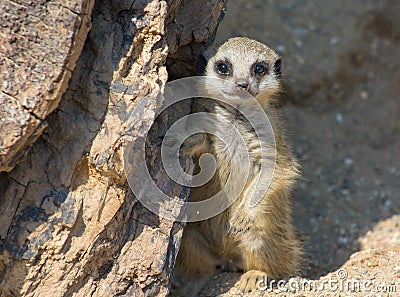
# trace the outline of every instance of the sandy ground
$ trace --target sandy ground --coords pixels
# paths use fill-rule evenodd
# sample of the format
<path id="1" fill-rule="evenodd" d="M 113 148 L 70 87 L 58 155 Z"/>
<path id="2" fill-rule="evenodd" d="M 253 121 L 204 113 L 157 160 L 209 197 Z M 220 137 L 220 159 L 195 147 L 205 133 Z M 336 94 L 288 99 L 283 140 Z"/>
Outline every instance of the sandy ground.
<path id="1" fill-rule="evenodd" d="M 396 0 L 377 1 L 373 0 L 334 1 L 288 0 L 283 1 L 261 0 L 230 0 L 216 40 L 222 41 L 232 36 L 247 36 L 265 43 L 279 52 L 283 57 L 288 99 L 286 108 L 293 147 L 303 167 L 303 179 L 295 195 L 294 210 L 295 222 L 305 241 L 305 247 L 309 260 L 301 279 L 291 279 L 296 285 L 309 280 L 317 288 L 311 289 L 300 286 L 295 290 L 281 288 L 248 294 L 255 296 L 400 296 L 400 97 L 400 2 Z M 240 274 L 223 274 L 216 277 L 203 292 L 204 296 L 241 296 L 235 284 Z M 361 286 L 359 290 L 349 288 L 352 279 Z M 321 286 L 330 281 L 339 283 L 337 287 Z"/>

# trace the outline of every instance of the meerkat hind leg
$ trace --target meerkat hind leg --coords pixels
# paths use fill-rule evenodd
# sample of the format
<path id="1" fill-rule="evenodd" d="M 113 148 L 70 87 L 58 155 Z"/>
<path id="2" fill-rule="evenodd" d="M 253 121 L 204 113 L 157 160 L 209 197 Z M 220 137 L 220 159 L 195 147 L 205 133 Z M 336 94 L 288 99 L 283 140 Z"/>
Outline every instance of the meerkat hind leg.
<path id="1" fill-rule="evenodd" d="M 268 277 L 275 278 L 282 273 L 281 269 L 286 270 L 285 263 L 279 256 L 279 250 L 285 250 L 278 245 L 276 245 L 276 241 L 269 241 L 265 238 L 266 234 L 262 235 L 255 230 L 250 229 L 247 233 L 244 234 L 244 238 L 242 238 L 241 252 L 241 260 L 245 272 L 241 277 L 239 281 L 239 287 L 242 292 L 247 292 L 260 290 L 260 284 L 264 284 Z"/>
<path id="2" fill-rule="evenodd" d="M 186 296 L 191 297 L 197 296 L 208 280 L 217 273 L 217 265 L 219 264 L 217 260 L 210 252 L 207 242 L 197 228 L 193 226 L 189 223 L 185 228 L 180 249 L 179 250 L 177 258 L 169 296 L 180 297 Z"/>
<path id="3" fill-rule="evenodd" d="M 210 278 L 210 276 L 204 275 L 198 277 L 194 279 L 192 279 L 183 284 L 180 280 L 179 284 L 178 285 L 176 278 L 175 280 L 171 286 L 170 292 L 167 297 L 192 297 L 197 296 Z M 183 278 L 182 281 L 184 281 Z"/>

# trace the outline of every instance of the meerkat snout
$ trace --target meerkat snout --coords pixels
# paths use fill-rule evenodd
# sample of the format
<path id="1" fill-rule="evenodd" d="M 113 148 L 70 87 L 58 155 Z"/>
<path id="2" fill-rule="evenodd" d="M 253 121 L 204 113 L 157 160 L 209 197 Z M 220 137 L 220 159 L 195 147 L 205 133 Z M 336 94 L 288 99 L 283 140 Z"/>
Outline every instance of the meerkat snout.
<path id="1" fill-rule="evenodd" d="M 240 88 L 248 91 L 249 83 L 250 82 L 246 79 L 237 79 L 235 83 L 236 83 L 236 85 Z"/>

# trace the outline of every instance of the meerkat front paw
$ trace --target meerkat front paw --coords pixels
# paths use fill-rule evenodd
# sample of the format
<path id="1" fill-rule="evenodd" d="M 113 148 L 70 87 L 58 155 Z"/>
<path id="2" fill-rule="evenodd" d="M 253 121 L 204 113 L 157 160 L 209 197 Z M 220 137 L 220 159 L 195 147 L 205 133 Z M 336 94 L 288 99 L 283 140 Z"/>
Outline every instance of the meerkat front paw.
<path id="1" fill-rule="evenodd" d="M 179 156 L 184 157 L 191 157 L 197 154 L 205 146 L 206 138 L 206 134 L 204 133 L 199 133 L 190 136 L 184 141 L 179 150 Z"/>
<path id="2" fill-rule="evenodd" d="M 192 157 L 200 150 L 205 146 L 206 134 L 202 133 L 196 134 L 190 136 L 184 140 L 179 148 L 179 141 L 184 137 L 177 133 L 172 133 L 164 138 L 163 142 L 168 148 L 167 152 L 174 155 L 181 157 Z"/>
<path id="3" fill-rule="evenodd" d="M 238 212 L 240 213 L 235 213 L 231 218 L 229 224 L 229 231 L 228 229 L 229 234 L 234 235 L 235 235 L 241 232 L 245 232 L 249 230 L 254 222 L 254 218 L 249 214 L 245 212 Z"/>
<path id="4" fill-rule="evenodd" d="M 265 283 L 267 278 L 267 273 L 257 270 L 251 270 L 242 275 L 239 281 L 239 288 L 243 293 L 257 290 L 261 290 L 261 285 Z"/>

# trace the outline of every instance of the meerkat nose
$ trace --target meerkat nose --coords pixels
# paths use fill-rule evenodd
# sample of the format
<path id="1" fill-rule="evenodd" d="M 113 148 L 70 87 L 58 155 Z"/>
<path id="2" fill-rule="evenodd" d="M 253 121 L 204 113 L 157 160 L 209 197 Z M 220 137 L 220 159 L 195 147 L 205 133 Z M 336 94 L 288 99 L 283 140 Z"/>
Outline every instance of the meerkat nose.
<path id="1" fill-rule="evenodd" d="M 238 79 L 237 81 L 236 79 L 236 84 L 237 86 L 246 90 L 248 90 L 249 84 L 248 80 L 246 79 Z"/>

